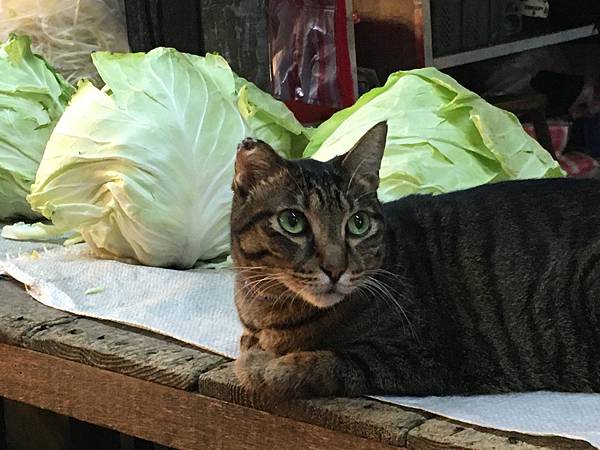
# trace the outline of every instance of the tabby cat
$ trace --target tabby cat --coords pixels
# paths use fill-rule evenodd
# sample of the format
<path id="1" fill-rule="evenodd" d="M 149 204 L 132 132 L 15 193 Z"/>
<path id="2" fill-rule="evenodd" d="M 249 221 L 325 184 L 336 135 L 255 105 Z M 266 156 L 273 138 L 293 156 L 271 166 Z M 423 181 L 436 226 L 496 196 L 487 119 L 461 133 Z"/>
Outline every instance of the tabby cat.
<path id="1" fill-rule="evenodd" d="M 234 367 L 242 385 L 267 395 L 290 396 L 353 396 L 366 394 L 430 395 L 495 393 L 531 390 L 600 392 L 600 182 L 592 180 L 555 179 L 504 182 L 438 196 L 416 195 L 383 205 L 377 200 L 378 176 L 388 128 L 383 122 L 374 127 L 346 154 L 325 162 L 283 159 L 263 142 L 246 139 L 237 152 L 231 225 L 233 258 L 237 268 L 236 303 L 244 331 L 241 341 L 241 355 Z"/>

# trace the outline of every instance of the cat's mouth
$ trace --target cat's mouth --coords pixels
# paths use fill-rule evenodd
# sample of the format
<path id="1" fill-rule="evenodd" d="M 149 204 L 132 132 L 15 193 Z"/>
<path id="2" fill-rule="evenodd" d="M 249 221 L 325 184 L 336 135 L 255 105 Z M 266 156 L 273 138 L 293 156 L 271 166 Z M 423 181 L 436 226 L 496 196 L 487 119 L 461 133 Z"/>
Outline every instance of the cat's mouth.
<path id="1" fill-rule="evenodd" d="M 290 283 L 286 283 L 289 289 L 295 293 L 308 303 L 319 308 L 329 308 L 340 302 L 353 291 L 354 287 L 350 284 L 343 282 L 332 282 L 329 280 L 316 280 L 311 283 L 304 282 L 300 284 L 296 279 Z"/>
<path id="2" fill-rule="evenodd" d="M 318 294 L 313 296 L 309 296 L 305 297 L 306 301 L 319 308 L 327 308 L 331 307 L 340 302 L 345 298 L 345 295 L 334 290 L 329 293 Z"/>

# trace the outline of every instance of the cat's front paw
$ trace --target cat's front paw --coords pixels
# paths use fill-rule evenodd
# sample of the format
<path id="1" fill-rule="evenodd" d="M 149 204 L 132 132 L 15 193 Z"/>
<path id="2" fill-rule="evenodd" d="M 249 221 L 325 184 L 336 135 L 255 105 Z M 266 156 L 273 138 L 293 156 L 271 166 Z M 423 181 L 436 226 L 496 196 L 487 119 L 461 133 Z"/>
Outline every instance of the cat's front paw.
<path id="1" fill-rule="evenodd" d="M 302 397 L 331 396 L 337 391 L 339 387 L 332 371 L 334 360 L 328 352 L 298 352 L 289 354 L 270 360 L 263 373 L 263 388 L 268 394 L 278 397 Z"/>
<path id="2" fill-rule="evenodd" d="M 234 371 L 242 386 L 247 389 L 255 391 L 264 387 L 265 379 L 265 371 L 269 362 L 275 358 L 275 355 L 261 350 L 248 350 L 250 351 L 243 352 L 234 364 Z"/>
<path id="3" fill-rule="evenodd" d="M 234 371 L 242 386 L 247 389 L 272 398 L 312 397 L 317 396 L 330 396 L 340 391 L 339 382 L 334 375 L 337 362 L 334 356 L 329 352 L 297 352 L 278 357 L 268 352 L 260 350 L 251 350 L 242 353 L 234 365 Z"/>

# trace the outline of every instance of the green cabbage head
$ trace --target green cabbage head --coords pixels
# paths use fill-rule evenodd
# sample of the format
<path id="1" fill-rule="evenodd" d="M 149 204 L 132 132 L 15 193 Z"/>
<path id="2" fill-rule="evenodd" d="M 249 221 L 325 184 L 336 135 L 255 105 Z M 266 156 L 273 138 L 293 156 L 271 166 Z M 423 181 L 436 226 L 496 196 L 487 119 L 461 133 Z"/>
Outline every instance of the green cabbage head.
<path id="1" fill-rule="evenodd" d="M 87 82 L 82 82 L 49 141 L 28 200 L 33 208 L 51 220 L 60 229 L 75 229 L 99 255 L 140 262 L 152 266 L 189 268 L 199 261 L 209 261 L 227 254 L 229 250 L 229 215 L 232 196 L 231 185 L 237 145 L 246 136 L 263 139 L 287 157 L 292 156 L 292 147 L 298 144 L 300 153 L 307 142 L 307 132 L 286 107 L 248 82 L 236 76 L 223 58 L 210 54 L 205 57 L 188 55 L 169 48 L 157 48 L 148 53 L 116 54 L 101 52 L 93 54 L 93 61 L 106 85 L 102 90 Z"/>
<path id="2" fill-rule="evenodd" d="M 527 135 L 515 116 L 490 104 L 474 93 L 466 89 L 449 76 L 433 68 L 426 68 L 409 71 L 402 71 L 392 74 L 384 86 L 370 91 L 362 96 L 354 105 L 339 112 L 318 127 L 303 155 L 324 161 L 344 153 L 354 145 L 365 132 L 380 121 L 387 121 L 388 131 L 385 151 L 380 171 L 380 186 L 378 194 L 381 201 L 391 201 L 410 194 L 421 193 L 437 194 L 509 179 L 559 177 L 565 175 L 556 161 L 533 139 Z"/>
<path id="3" fill-rule="evenodd" d="M 23 36 L 11 35 L 8 40 L 0 45 L 0 220 L 14 217 L 39 218 L 39 213 L 34 212 L 26 200 L 47 142 L 54 128 L 74 90 L 44 59 L 32 53 L 30 49 L 30 38 Z"/>

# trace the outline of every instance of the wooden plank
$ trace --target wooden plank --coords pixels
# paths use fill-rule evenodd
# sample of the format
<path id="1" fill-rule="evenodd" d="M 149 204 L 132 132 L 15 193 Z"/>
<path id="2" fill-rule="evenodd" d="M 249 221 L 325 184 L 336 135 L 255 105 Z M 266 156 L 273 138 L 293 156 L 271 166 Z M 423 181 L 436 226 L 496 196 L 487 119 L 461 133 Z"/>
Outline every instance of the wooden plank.
<path id="1" fill-rule="evenodd" d="M 466 449 L 490 450 L 494 449 L 521 450 L 539 450 L 543 449 L 574 450 L 591 449 L 595 448 L 586 442 L 566 439 L 557 437 L 541 437 L 529 436 L 513 433 L 496 431 L 492 432 L 476 427 L 436 418 L 432 418 L 409 432 L 407 444 L 408 448 L 418 450 L 428 450 L 452 448 L 457 450 Z"/>
<path id="2" fill-rule="evenodd" d="M 428 67 L 433 65 L 433 48 L 432 35 L 431 12 L 431 7 L 430 0 L 415 0 L 415 41 L 418 47 L 417 50 L 422 50 L 422 66 Z"/>
<path id="3" fill-rule="evenodd" d="M 416 62 L 419 67 L 427 66 L 430 55 L 425 45 L 426 37 L 425 24 L 426 16 L 423 5 L 423 0 L 415 0 L 414 3 L 414 41 L 416 56 Z M 429 40 L 431 43 L 431 35 L 429 35 Z"/>
<path id="4" fill-rule="evenodd" d="M 74 361 L 182 389 L 195 390 L 199 374 L 227 361 L 222 357 L 155 334 L 127 327 L 79 317 L 47 307 L 29 297 L 19 283 L 5 279 L 0 279 L 0 342 L 11 343 Z"/>
<path id="5" fill-rule="evenodd" d="M 21 284 L 11 279 L 0 277 L 0 341 L 10 343 L 21 344 L 23 340 L 23 335 L 28 331 L 36 327 L 50 326 L 61 321 L 70 320 L 72 316 L 68 313 L 45 307 L 32 299 L 24 290 Z"/>
<path id="6" fill-rule="evenodd" d="M 406 437 L 409 430 L 426 421 L 423 415 L 388 404 L 364 398 L 346 398 L 303 400 L 273 403 L 258 397 L 241 388 L 232 370 L 232 364 L 227 364 L 202 374 L 199 379 L 198 388 L 200 393 L 229 402 L 260 409 L 282 416 L 311 423 L 334 430 L 355 434 L 359 436 L 397 446 L 404 446 L 406 442 Z"/>
<path id="7" fill-rule="evenodd" d="M 189 392 L 169 387 L 13 346 L 0 343 L 0 396 L 26 403 L 168 446 L 193 450 L 220 448 L 236 449 L 275 448 L 279 450 L 316 449 L 344 450 L 352 448 L 371 449 L 394 449 L 391 446 L 274 415 Z"/>
<path id="8" fill-rule="evenodd" d="M 270 78 L 270 60 L 268 44 L 267 13 L 267 0 L 201 0 L 201 17 L 205 51 L 210 52 L 217 52 L 225 58 L 239 75 L 253 82 L 266 91 L 271 91 Z"/>
<path id="9" fill-rule="evenodd" d="M 409 410 L 393 405 L 364 398 L 350 399 L 346 398 L 306 400 L 272 404 L 242 389 L 239 385 L 232 370 L 232 365 L 228 364 L 201 375 L 198 386 L 201 393 L 227 401 L 265 410 L 280 415 L 334 429 L 355 434 L 359 436 L 397 446 L 408 446 L 417 449 L 450 448 L 505 448 L 523 450 L 545 447 L 563 449 L 585 449 L 592 448 L 589 444 L 578 441 L 554 437 L 538 437 L 480 428 L 434 417 L 430 414 Z"/>
<path id="10" fill-rule="evenodd" d="M 64 450 L 70 448 L 69 418 L 30 405 L 6 399 L 4 402 L 5 406 L 6 441 L 9 450 L 31 450 L 35 449 L 54 450 Z"/>

